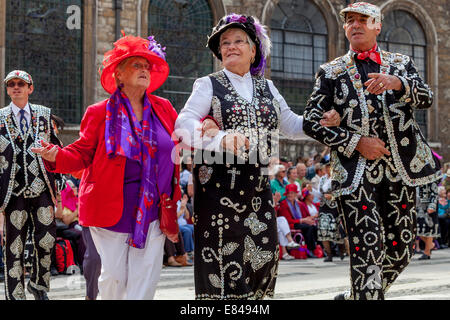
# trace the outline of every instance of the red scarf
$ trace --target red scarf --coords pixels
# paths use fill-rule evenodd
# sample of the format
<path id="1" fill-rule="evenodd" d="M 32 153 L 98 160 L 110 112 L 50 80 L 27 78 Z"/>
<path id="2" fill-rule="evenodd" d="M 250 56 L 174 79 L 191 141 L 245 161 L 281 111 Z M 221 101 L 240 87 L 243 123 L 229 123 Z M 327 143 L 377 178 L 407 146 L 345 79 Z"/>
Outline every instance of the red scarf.
<path id="1" fill-rule="evenodd" d="M 377 63 L 381 65 L 381 58 L 380 54 L 377 50 L 377 44 L 375 44 L 375 45 L 371 50 L 363 52 L 352 48 L 352 46 L 351 48 L 354 52 L 358 54 L 357 57 L 357 59 L 362 60 L 364 60 L 368 58 Z"/>

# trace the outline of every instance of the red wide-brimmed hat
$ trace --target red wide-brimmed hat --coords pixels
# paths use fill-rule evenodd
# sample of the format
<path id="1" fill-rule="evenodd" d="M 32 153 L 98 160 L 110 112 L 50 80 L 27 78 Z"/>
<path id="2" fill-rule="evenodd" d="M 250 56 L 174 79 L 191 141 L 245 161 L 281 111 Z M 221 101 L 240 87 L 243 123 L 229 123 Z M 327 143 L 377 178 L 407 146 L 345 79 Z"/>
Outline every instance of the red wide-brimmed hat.
<path id="1" fill-rule="evenodd" d="M 146 40 L 140 37 L 130 36 L 124 36 L 116 41 L 113 49 L 105 53 L 102 65 L 103 69 L 101 71 L 101 83 L 103 87 L 107 92 L 112 94 L 117 88 L 114 76 L 115 70 L 119 63 L 125 59 L 131 57 L 142 57 L 148 60 L 152 67 L 151 72 L 151 79 L 149 87 L 147 89 L 147 93 L 151 93 L 159 88 L 167 79 L 169 72 L 169 67 L 165 59 L 164 49 L 155 41 L 153 35 Z"/>
<path id="2" fill-rule="evenodd" d="M 298 188 L 296 184 L 294 183 L 292 184 L 288 184 L 285 189 L 285 193 L 282 195 L 286 195 L 290 192 L 293 192 L 298 193 Z"/>

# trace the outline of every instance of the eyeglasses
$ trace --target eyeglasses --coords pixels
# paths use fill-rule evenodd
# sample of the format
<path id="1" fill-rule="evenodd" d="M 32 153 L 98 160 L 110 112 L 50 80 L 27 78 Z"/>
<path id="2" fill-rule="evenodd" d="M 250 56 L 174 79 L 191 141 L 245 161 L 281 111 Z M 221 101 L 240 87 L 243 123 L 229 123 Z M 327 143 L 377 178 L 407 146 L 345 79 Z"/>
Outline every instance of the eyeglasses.
<path id="1" fill-rule="evenodd" d="M 7 83 L 7 87 L 12 88 L 14 88 L 17 84 L 18 86 L 19 87 L 23 87 L 27 84 L 23 81 L 14 82 L 16 81 L 11 81 Z"/>
<path id="2" fill-rule="evenodd" d="M 227 41 L 223 41 L 220 45 L 220 49 L 228 49 L 231 45 L 235 45 L 236 47 L 240 47 L 244 46 L 244 45 L 249 43 L 248 41 L 242 40 L 237 40 L 233 42 Z"/>
<path id="3" fill-rule="evenodd" d="M 152 65 L 148 64 L 134 63 L 133 62 L 132 67 L 135 68 L 137 70 L 141 70 L 143 69 L 151 71 L 152 69 Z"/>

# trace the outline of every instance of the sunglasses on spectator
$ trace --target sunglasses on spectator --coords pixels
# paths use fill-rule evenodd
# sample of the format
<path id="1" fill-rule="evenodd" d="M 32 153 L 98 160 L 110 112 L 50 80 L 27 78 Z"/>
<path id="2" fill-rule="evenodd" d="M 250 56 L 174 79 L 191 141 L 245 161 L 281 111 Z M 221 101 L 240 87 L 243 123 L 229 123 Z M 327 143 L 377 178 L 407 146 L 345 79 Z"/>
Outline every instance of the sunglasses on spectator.
<path id="1" fill-rule="evenodd" d="M 18 86 L 19 87 L 23 87 L 27 84 L 23 81 L 14 82 L 16 81 L 10 81 L 9 83 L 8 81 L 7 87 L 12 88 L 14 88 L 17 84 Z"/>

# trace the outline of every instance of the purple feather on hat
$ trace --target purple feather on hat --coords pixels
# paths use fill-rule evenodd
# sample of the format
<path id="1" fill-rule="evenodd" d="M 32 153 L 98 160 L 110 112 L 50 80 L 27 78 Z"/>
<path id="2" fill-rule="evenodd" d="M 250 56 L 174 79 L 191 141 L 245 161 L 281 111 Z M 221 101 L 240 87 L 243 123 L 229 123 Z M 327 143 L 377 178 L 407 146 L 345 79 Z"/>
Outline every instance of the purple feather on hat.
<path id="1" fill-rule="evenodd" d="M 225 17 L 225 20 L 227 24 L 231 22 L 248 23 L 252 23 L 255 29 L 257 37 L 259 41 L 259 48 L 261 53 L 261 57 L 258 66 L 251 66 L 250 73 L 253 75 L 263 76 L 264 74 L 267 63 L 267 60 L 270 54 L 271 46 L 271 41 L 267 33 L 266 27 L 261 24 L 257 18 L 253 17 L 253 22 L 246 17 L 246 16 L 234 13 L 232 13 Z"/>
<path id="2" fill-rule="evenodd" d="M 165 60 L 166 60 L 165 55 L 166 57 L 166 53 L 164 52 L 166 49 L 166 47 L 161 48 L 161 46 L 154 38 L 154 36 L 149 36 L 148 39 L 150 42 L 148 49 L 153 52 L 161 58 Z"/>
<path id="3" fill-rule="evenodd" d="M 226 23 L 235 22 L 243 23 L 247 22 L 247 18 L 244 16 L 233 13 L 226 17 Z"/>

